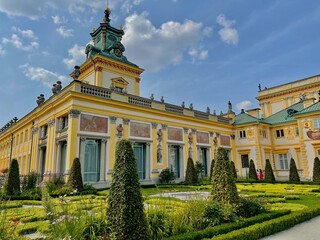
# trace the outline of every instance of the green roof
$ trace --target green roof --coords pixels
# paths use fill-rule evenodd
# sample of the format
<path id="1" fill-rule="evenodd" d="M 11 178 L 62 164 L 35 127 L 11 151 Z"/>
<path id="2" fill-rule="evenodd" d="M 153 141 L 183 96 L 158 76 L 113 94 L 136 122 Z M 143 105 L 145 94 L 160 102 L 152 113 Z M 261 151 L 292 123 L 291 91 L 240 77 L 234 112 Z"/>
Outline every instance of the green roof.
<path id="1" fill-rule="evenodd" d="M 261 121 L 259 119 L 248 114 L 243 111 L 239 114 L 235 116 L 235 120 L 233 124 L 236 125 L 244 124 L 248 123 L 259 122 Z"/>
<path id="2" fill-rule="evenodd" d="M 290 106 L 289 107 L 278 112 L 270 116 L 263 120 L 264 123 L 271 124 L 279 124 L 283 123 L 292 122 L 296 121 L 293 117 L 294 114 L 303 110 L 304 108 L 303 102 L 299 102 L 295 104 Z"/>
<path id="3" fill-rule="evenodd" d="M 320 111 L 320 101 L 317 102 L 302 110 L 297 113 L 293 114 L 295 115 L 293 116 L 298 115 L 310 113 L 316 112 Z"/>

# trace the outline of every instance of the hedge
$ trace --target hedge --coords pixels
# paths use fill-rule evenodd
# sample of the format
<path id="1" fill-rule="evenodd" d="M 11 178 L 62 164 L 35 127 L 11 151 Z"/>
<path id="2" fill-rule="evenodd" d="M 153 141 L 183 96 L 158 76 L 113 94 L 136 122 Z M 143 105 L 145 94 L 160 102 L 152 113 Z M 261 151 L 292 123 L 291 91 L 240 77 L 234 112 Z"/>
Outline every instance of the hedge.
<path id="1" fill-rule="evenodd" d="M 311 219 L 319 215 L 320 215 L 320 208 L 315 208 L 317 209 L 306 210 L 295 212 L 291 214 L 274 219 L 257 224 L 241 229 L 211 238 L 213 240 L 235 240 L 233 239 L 242 240 L 256 240 L 279 232 L 290 228 L 300 223 Z"/>
<path id="2" fill-rule="evenodd" d="M 291 212 L 288 210 L 284 211 L 277 211 L 258 215 L 250 218 L 244 219 L 238 222 L 228 223 L 219 225 L 202 230 L 188 233 L 170 237 L 165 239 L 172 240 L 200 240 L 204 238 L 211 238 L 218 235 L 227 233 L 236 230 L 244 228 L 254 224 L 263 222 L 272 219 L 280 217 L 288 214 Z"/>

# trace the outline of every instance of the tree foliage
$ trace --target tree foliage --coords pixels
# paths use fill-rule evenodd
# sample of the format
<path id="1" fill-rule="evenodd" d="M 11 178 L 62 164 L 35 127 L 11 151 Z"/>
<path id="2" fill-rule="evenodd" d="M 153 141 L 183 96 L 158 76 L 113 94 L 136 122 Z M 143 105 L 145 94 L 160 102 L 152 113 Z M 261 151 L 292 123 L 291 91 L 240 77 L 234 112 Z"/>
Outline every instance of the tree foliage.
<path id="1" fill-rule="evenodd" d="M 190 156 L 187 161 L 186 175 L 185 180 L 186 184 L 193 184 L 197 183 L 198 178 L 197 175 L 193 160 L 192 159 Z"/>
<path id="2" fill-rule="evenodd" d="M 141 191 L 138 176 L 138 172 L 133 150 L 131 143 L 127 140 L 122 140 L 117 143 L 116 152 L 116 159 L 112 179 L 108 203 L 107 220 L 108 225 L 111 229 L 111 233 L 115 236 L 117 240 L 145 240 L 150 239 L 150 235 L 146 219 Z"/>
<path id="3" fill-rule="evenodd" d="M 259 180 L 258 179 L 256 171 L 256 168 L 253 160 L 251 158 L 249 165 L 249 179 Z"/>
<path id="4" fill-rule="evenodd" d="M 266 159 L 265 172 L 265 181 L 268 182 L 275 182 L 275 178 L 273 170 L 270 163 L 269 159 Z"/>
<path id="5" fill-rule="evenodd" d="M 215 161 L 214 159 L 211 160 L 210 173 L 210 181 L 212 178 L 213 172 Z"/>
<path id="6" fill-rule="evenodd" d="M 217 153 L 217 158 L 215 162 L 212 179 L 213 186 L 212 189 L 212 193 L 213 199 L 222 204 L 228 204 L 232 205 L 237 203 L 239 199 L 235 182 L 232 174 L 230 174 L 230 164 L 227 151 L 223 148 L 219 147 Z"/>
<path id="7" fill-rule="evenodd" d="M 73 162 L 72 166 L 70 170 L 70 173 L 69 178 L 67 184 L 75 189 L 76 189 L 80 192 L 84 191 L 83 190 L 83 184 L 81 172 L 81 164 L 79 158 L 75 158 Z"/>
<path id="8" fill-rule="evenodd" d="M 232 161 L 230 161 L 230 166 L 231 174 L 232 174 L 234 179 L 237 179 L 237 174 L 234 162 Z"/>
<path id="9" fill-rule="evenodd" d="M 295 162 L 296 161 L 292 158 L 291 157 L 290 164 L 289 179 L 290 182 L 300 182 L 300 178 L 298 172 Z"/>
<path id="10" fill-rule="evenodd" d="M 314 160 L 313 171 L 313 182 L 317 182 L 320 183 L 320 161 L 318 157 L 317 156 Z"/>
<path id="11" fill-rule="evenodd" d="M 11 196 L 16 195 L 20 193 L 20 182 L 19 165 L 17 160 L 16 159 L 12 159 L 8 172 L 6 178 L 4 186 L 4 191 L 6 195 Z"/>

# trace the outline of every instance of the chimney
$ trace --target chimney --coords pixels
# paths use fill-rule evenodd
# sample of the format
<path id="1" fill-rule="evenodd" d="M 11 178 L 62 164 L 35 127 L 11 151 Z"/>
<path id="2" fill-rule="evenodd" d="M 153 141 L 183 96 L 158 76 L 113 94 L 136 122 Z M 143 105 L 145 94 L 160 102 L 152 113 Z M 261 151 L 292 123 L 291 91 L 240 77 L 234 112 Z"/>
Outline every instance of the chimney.
<path id="1" fill-rule="evenodd" d="M 259 114 L 260 108 L 256 108 L 252 109 L 246 110 L 247 114 L 252 116 L 256 118 L 260 118 Z"/>

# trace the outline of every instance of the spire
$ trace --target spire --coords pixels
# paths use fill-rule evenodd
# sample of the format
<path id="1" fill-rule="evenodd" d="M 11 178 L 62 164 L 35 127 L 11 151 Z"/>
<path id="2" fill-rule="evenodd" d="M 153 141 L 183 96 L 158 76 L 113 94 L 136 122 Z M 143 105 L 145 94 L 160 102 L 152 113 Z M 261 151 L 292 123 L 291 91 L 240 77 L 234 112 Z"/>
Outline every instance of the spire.
<path id="1" fill-rule="evenodd" d="M 110 23 L 110 9 L 107 7 L 104 12 L 105 14 L 105 18 L 104 16 L 103 22 Z"/>

